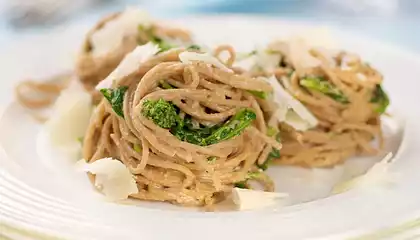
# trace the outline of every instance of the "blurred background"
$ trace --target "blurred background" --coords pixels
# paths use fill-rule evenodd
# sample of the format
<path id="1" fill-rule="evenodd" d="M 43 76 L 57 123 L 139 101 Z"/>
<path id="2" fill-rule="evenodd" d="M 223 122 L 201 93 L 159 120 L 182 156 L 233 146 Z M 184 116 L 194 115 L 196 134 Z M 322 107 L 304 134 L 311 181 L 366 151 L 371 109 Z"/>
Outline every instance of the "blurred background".
<path id="1" fill-rule="evenodd" d="M 0 0 L 0 43 L 6 43 L 19 36 L 31 34 L 38 34 L 58 25 L 85 22 L 90 26 L 104 14 L 123 9 L 127 6 L 142 6 L 157 17 L 170 18 L 177 18 L 188 15 L 207 14 L 250 14 L 301 20 L 305 20 L 336 25 L 396 44 L 400 45 L 410 50 L 420 52 L 420 0 Z"/>

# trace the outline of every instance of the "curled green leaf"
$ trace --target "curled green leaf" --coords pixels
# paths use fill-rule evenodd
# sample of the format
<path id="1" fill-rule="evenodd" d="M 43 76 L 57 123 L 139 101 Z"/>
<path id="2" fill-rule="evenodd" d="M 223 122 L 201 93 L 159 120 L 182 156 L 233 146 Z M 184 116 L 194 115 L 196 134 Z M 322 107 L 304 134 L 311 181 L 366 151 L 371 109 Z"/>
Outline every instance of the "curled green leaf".
<path id="1" fill-rule="evenodd" d="M 123 107 L 124 95 L 128 88 L 127 86 L 121 86 L 115 89 L 107 88 L 109 89 L 101 89 L 100 91 L 106 99 L 107 99 L 115 113 L 121 117 L 124 118 Z"/>

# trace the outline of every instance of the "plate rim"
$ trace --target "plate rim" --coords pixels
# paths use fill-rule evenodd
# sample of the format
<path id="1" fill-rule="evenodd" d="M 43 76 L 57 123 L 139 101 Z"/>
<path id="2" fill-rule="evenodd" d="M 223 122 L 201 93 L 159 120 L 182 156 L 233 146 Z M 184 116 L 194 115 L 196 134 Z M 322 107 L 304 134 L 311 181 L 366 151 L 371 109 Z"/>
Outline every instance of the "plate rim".
<path id="1" fill-rule="evenodd" d="M 385 41 L 380 41 L 374 38 L 366 36 L 361 36 L 353 31 L 343 30 L 338 29 L 333 25 L 328 25 L 335 32 L 346 35 L 351 35 L 352 38 L 357 38 L 363 41 L 369 41 L 373 42 L 379 46 L 378 48 L 383 48 L 394 53 L 401 54 L 405 55 L 408 58 L 412 59 L 419 63 L 420 67 L 420 54 L 408 51 L 400 46 L 384 42 Z M 268 19 L 275 22 L 285 22 L 289 23 L 289 22 L 300 25 L 300 24 L 307 25 L 306 21 L 285 19 L 279 18 L 258 16 L 256 18 L 262 21 Z M 213 19 L 222 19 L 226 17 L 231 18 L 238 19 L 246 19 L 255 18 L 254 16 L 244 16 L 235 14 L 233 15 L 227 14 L 229 15 L 209 16 L 211 17 L 205 15 L 204 21 L 210 21 Z M 6 107 L 0 110 L 0 116 L 2 117 L 10 103 L 14 102 L 14 98 L 9 100 L 11 101 L 6 104 L 1 104 L 1 109 L 4 105 Z M 188 16 L 181 21 L 186 21 L 189 19 L 194 19 L 194 16 Z M 315 24 L 311 23 L 308 25 L 319 27 L 320 25 L 319 23 Z M 203 15 L 196 15 L 201 17 L 203 19 Z M 30 37 L 24 41 L 31 39 L 31 35 Z M 328 24 L 322 24 L 321 26 L 327 25 Z M 56 34 L 58 34 L 54 31 L 51 31 Z M 420 208 L 418 212 L 420 213 Z"/>

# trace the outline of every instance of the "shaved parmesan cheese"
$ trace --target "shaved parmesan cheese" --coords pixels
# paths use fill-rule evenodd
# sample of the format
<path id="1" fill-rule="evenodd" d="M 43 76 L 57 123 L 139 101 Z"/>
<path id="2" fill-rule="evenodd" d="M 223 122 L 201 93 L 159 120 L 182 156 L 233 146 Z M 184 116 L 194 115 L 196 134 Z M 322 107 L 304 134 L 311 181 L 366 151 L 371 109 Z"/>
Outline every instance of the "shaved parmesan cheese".
<path id="1" fill-rule="evenodd" d="M 395 182 L 398 175 L 389 172 L 389 168 L 394 161 L 391 161 L 393 154 L 389 152 L 381 161 L 375 164 L 363 175 L 355 178 L 346 182 L 338 184 L 334 189 L 332 193 L 341 193 L 349 190 L 355 188 L 363 188 L 379 186 L 386 186 Z"/>
<path id="2" fill-rule="evenodd" d="M 321 65 L 321 61 L 315 57 L 311 53 L 311 49 L 316 49 L 318 53 L 322 54 L 327 61 L 333 66 L 335 66 L 335 62 L 334 57 L 338 52 L 331 49 L 337 47 L 336 40 L 332 37 L 328 28 L 316 28 L 297 35 L 289 37 L 286 41 L 277 41 L 273 42 L 268 45 L 268 49 L 274 51 L 279 52 L 286 56 L 292 63 L 295 68 L 300 69 L 309 68 L 313 68 Z"/>
<path id="3" fill-rule="evenodd" d="M 186 51 L 179 54 L 179 59 L 184 63 L 189 64 L 195 61 L 200 61 L 211 65 L 227 72 L 233 73 L 233 71 L 227 67 L 222 63 L 215 57 L 207 53 L 202 53 L 190 52 Z"/>
<path id="4" fill-rule="evenodd" d="M 280 61 L 281 61 L 281 57 L 280 53 L 276 52 L 272 52 L 264 49 L 259 49 L 255 51 L 255 54 L 249 55 L 240 60 L 235 63 L 235 66 L 243 69 L 248 72 L 261 71 L 268 73 L 273 73 L 276 68 L 277 68 Z"/>
<path id="5" fill-rule="evenodd" d="M 268 192 L 251 190 L 249 189 L 233 188 L 232 192 L 232 196 L 234 203 L 238 206 L 239 210 L 249 210 L 267 207 L 272 206 L 282 206 L 286 205 L 286 201 L 290 195 L 286 193 Z"/>
<path id="6" fill-rule="evenodd" d="M 278 81 L 274 75 L 266 79 L 273 87 L 274 93 L 274 100 L 278 106 L 278 110 L 276 111 L 276 115 L 277 119 L 281 122 L 285 122 L 292 126 L 296 129 L 301 131 L 305 131 L 316 126 L 318 124 L 318 120 L 314 116 L 304 105 L 297 100 L 284 89 Z"/>
<path id="7" fill-rule="evenodd" d="M 294 67 L 298 69 L 305 68 L 311 68 L 319 66 L 321 63 L 321 61 L 313 56 L 310 52 L 311 48 L 305 41 L 305 40 L 300 37 L 294 37 L 289 40 L 285 42 L 286 41 L 277 41 L 269 44 L 268 48 L 269 50 L 282 53 L 286 58 L 290 60 Z"/>
<path id="8" fill-rule="evenodd" d="M 89 123 L 90 118 L 92 111 L 91 95 L 83 89 L 77 81 L 72 81 L 73 85 L 70 86 L 61 93 L 53 107 L 52 116 L 45 124 L 48 133 L 51 140 L 52 144 L 65 148 L 74 149 L 74 145 L 81 146 L 77 141 L 77 139 L 84 136 Z"/>
<path id="9" fill-rule="evenodd" d="M 139 23 L 146 27 L 150 26 L 152 21 L 149 15 L 144 11 L 139 9 L 133 8 L 129 8 L 122 13 L 116 18 L 108 22 L 101 28 L 94 32 L 91 36 L 90 41 L 92 45 L 92 53 L 94 57 L 100 57 L 105 55 L 111 52 L 116 50 L 123 43 L 123 39 L 128 36 L 136 36 L 137 34 Z"/>
<path id="10" fill-rule="evenodd" d="M 312 125 L 307 121 L 302 118 L 294 111 L 289 109 L 286 114 L 285 118 L 285 122 L 292 127 L 297 130 L 301 131 L 305 131 L 315 126 Z"/>
<path id="11" fill-rule="evenodd" d="M 103 158 L 89 164 L 82 159 L 76 163 L 76 169 L 80 171 L 89 172 L 95 175 L 95 186 L 99 188 L 105 195 L 108 199 L 113 201 L 127 199 L 130 194 L 134 194 L 138 192 L 138 190 L 136 182 L 129 170 L 123 163 L 117 160 L 110 158 Z"/>
<path id="12" fill-rule="evenodd" d="M 294 38 L 296 39 L 291 40 L 289 44 L 289 49 L 288 56 L 290 60 L 296 68 L 313 68 L 318 66 L 321 65 L 321 61 L 313 56 L 310 52 L 310 47 L 306 44 L 304 40 L 299 38 Z"/>
<path id="13" fill-rule="evenodd" d="M 121 79 L 136 71 L 141 64 L 146 61 L 160 51 L 159 46 L 150 42 L 141 46 L 137 46 L 133 51 L 127 54 L 118 66 L 111 74 L 99 83 L 96 87 L 97 91 L 104 88 L 111 88 L 115 80 L 117 83 Z"/>

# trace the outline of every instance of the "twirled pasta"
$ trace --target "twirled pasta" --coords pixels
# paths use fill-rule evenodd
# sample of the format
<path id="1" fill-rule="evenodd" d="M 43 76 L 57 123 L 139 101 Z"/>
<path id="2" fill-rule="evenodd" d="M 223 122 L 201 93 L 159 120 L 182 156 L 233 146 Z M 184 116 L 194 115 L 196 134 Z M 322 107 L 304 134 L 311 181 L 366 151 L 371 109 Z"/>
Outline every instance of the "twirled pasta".
<path id="1" fill-rule="evenodd" d="M 257 100 L 246 90 L 271 91 L 271 87 L 268 83 L 258 79 L 246 77 L 214 67 L 202 62 L 194 62 L 189 65 L 173 59 L 173 52 L 168 52 L 143 64 L 138 72 L 123 79 L 116 88 L 123 86 L 129 87 L 124 96 L 123 117 L 115 113 L 107 100 L 103 99 L 97 107 L 84 140 L 83 156 L 89 163 L 105 157 L 120 159 L 136 177 L 139 192 L 130 197 L 149 200 L 166 201 L 178 204 L 199 206 L 212 204 L 223 198 L 223 194 L 230 191 L 236 183 L 246 179 L 249 172 L 256 171 L 255 164 L 259 157 L 267 157 L 261 154 L 268 147 L 280 148 L 280 144 L 275 141 L 267 141 L 265 118 Z M 243 108 L 252 110 L 256 115 L 255 123 L 237 136 L 211 145 L 202 146 L 180 140 L 168 130 L 160 127 L 141 113 L 146 101 L 155 101 L 160 99 L 172 102 L 179 110 L 179 115 L 190 116 L 192 121 L 201 126 L 222 124 Z M 266 190 L 273 190 L 272 183 L 265 178 L 261 178 Z M 161 88 L 162 80 L 174 87 L 169 89 Z M 156 58 L 163 60 L 157 63 Z M 135 151 L 141 147 L 141 152 Z"/>

